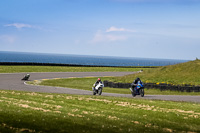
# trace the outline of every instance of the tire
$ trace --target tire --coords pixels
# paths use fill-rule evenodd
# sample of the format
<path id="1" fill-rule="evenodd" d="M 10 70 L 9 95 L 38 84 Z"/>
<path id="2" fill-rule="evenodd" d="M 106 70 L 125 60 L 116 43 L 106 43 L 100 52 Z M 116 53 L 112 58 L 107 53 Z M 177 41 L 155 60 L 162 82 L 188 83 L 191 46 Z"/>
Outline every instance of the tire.
<path id="1" fill-rule="evenodd" d="M 102 88 L 100 88 L 99 91 L 99 95 L 103 94 L 102 93 Z"/>
<path id="2" fill-rule="evenodd" d="M 93 95 L 96 95 L 96 93 L 97 92 L 93 91 Z"/>
<path id="3" fill-rule="evenodd" d="M 140 89 L 140 93 L 141 97 L 144 97 L 144 89 Z"/>
<path id="4" fill-rule="evenodd" d="M 133 92 L 131 92 L 133 97 L 137 96 L 136 95 L 136 92 L 134 88 Z"/>

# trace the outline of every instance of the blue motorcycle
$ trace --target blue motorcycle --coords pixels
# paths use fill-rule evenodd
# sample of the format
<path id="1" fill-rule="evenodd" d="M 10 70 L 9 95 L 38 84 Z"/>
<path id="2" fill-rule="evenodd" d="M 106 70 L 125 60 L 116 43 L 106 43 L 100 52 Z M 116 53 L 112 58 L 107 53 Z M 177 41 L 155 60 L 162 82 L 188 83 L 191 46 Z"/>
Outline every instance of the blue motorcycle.
<path id="1" fill-rule="evenodd" d="M 141 95 L 141 97 L 144 97 L 144 86 L 142 82 L 138 82 L 136 87 L 134 88 L 131 87 L 130 89 L 133 97 L 135 97 L 137 95 Z"/>

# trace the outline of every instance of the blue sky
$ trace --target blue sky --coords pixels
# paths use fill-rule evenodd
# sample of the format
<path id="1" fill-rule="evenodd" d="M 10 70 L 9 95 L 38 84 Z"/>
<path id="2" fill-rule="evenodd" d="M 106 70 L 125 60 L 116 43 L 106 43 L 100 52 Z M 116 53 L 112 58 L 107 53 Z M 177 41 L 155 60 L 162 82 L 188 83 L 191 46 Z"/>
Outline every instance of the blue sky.
<path id="1" fill-rule="evenodd" d="M 90 55 L 110 56 L 131 57 L 157 58 L 174 59 L 186 59 L 193 60 L 200 57 L 200 0 L 0 0 L 0 51 L 13 51 L 26 52 L 49 53 L 67 54 Z"/>

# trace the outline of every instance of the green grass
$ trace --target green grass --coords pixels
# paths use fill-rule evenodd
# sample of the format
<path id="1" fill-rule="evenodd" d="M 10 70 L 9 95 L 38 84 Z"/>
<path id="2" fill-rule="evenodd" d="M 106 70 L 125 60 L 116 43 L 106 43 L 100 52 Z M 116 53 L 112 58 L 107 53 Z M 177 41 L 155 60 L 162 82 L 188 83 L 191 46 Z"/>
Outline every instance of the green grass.
<path id="1" fill-rule="evenodd" d="M 95 77 L 89 77 L 85 78 L 76 78 L 58 79 L 43 80 L 39 81 L 40 80 L 30 81 L 27 83 L 37 85 L 52 86 L 62 87 L 78 89 L 87 90 L 91 91 L 92 89 L 93 84 L 96 82 L 97 78 Z M 170 91 L 161 91 L 157 89 L 145 89 L 145 96 L 146 94 L 151 95 L 200 95 L 200 93 L 198 92 L 189 92 L 191 93 L 186 92 Z M 131 94 L 130 90 L 129 89 L 119 88 L 114 88 L 104 87 L 103 92 L 113 93 L 126 94 Z M 113 77 L 101 77 L 102 80 L 109 80 Z M 91 93 L 92 95 L 92 92 Z"/>
<path id="2" fill-rule="evenodd" d="M 66 132 L 70 133 L 79 132 L 95 133 L 98 132 L 107 132 L 111 133 L 118 132 L 146 132 L 150 133 L 173 132 L 200 132 L 200 104 L 180 102 L 162 101 L 158 101 L 130 98 L 102 97 L 104 96 L 82 96 L 78 95 L 56 94 L 50 94 L 29 92 L 9 91 L 0 90 L 1 97 L 0 98 L 0 132 L 12 133 L 21 132 L 53 132 L 51 133 Z"/>
<path id="3" fill-rule="evenodd" d="M 191 61 L 189 62 L 177 64 L 175 65 L 165 66 L 158 68 L 154 69 L 150 69 L 144 70 L 144 72 L 132 75 L 127 75 L 125 76 L 112 78 L 111 80 L 117 82 L 131 83 L 136 77 L 140 77 L 140 79 L 144 82 L 157 83 L 161 83 L 180 84 L 180 85 L 183 84 L 200 85 L 200 60 L 194 60 L 196 61 Z"/>
<path id="4" fill-rule="evenodd" d="M 125 72 L 138 71 L 142 69 L 144 70 L 149 68 L 134 68 L 118 67 L 78 67 L 62 66 L 6 66 L 0 65 L 0 73 L 11 73 L 28 72 Z"/>

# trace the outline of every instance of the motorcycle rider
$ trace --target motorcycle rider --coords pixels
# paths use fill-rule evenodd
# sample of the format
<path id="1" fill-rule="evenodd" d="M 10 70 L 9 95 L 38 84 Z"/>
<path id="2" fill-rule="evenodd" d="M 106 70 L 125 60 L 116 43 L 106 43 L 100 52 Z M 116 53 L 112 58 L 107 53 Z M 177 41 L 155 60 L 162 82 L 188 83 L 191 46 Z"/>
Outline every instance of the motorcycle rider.
<path id="1" fill-rule="evenodd" d="M 28 74 L 24 75 L 24 77 L 20 80 L 28 80 L 30 76 L 30 74 Z"/>
<path id="2" fill-rule="evenodd" d="M 95 87 L 100 83 L 102 83 L 101 79 L 99 77 L 93 86 L 93 91 Z"/>
<path id="3" fill-rule="evenodd" d="M 142 82 L 138 76 L 131 84 L 131 88 L 132 90 L 130 91 L 134 91 L 133 90 L 137 85 L 140 81 L 141 84 Z M 137 92 L 138 94 L 138 89 Z"/>

